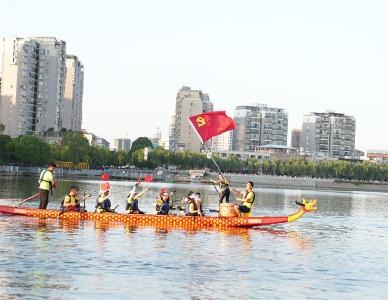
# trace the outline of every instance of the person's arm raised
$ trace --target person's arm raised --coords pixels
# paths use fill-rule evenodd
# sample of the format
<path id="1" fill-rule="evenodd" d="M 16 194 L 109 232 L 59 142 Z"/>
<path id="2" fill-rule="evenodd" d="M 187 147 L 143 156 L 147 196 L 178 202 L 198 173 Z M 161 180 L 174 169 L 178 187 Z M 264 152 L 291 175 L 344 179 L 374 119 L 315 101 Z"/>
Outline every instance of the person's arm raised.
<path id="1" fill-rule="evenodd" d="M 148 191 L 149 188 L 147 186 L 144 190 L 143 188 L 143 191 L 138 194 L 134 197 L 134 199 L 138 199 L 139 198 L 143 195 L 144 195 L 146 191 Z"/>

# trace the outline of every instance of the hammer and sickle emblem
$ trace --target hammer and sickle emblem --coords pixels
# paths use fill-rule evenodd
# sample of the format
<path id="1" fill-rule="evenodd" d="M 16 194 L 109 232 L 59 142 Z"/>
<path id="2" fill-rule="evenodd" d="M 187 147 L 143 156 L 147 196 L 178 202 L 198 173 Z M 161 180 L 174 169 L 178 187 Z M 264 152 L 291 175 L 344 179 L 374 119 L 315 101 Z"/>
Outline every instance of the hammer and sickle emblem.
<path id="1" fill-rule="evenodd" d="M 206 121 L 202 116 L 198 116 L 196 120 L 198 127 L 202 127 L 202 126 L 206 125 Z"/>

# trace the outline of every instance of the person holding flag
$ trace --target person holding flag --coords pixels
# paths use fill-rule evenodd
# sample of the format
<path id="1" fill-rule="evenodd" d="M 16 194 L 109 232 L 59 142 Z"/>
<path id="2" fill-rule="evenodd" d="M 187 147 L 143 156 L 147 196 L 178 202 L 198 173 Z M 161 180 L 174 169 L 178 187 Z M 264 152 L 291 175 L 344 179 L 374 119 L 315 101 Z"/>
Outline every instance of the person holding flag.
<path id="1" fill-rule="evenodd" d="M 230 191 L 229 183 L 228 181 L 220 171 L 219 175 L 219 179 L 217 180 L 209 180 L 214 184 L 220 185 L 219 186 L 220 190 L 218 191 L 219 199 L 219 204 L 223 203 L 223 199 L 225 198 L 225 202 L 228 203 L 229 203 Z"/>
<path id="2" fill-rule="evenodd" d="M 192 126 L 197 133 L 206 150 L 205 143 L 213 137 L 221 134 L 227 131 L 233 130 L 237 128 L 232 118 L 226 115 L 226 111 L 213 111 L 189 117 L 189 121 Z M 219 203 L 221 204 L 225 198 L 226 203 L 228 203 L 230 194 L 230 185 L 228 181 L 223 174 L 217 163 L 214 159 L 210 152 L 210 157 L 213 161 L 217 168 L 219 172 L 219 180 L 216 181 L 212 180 L 213 183 L 219 185 L 221 190 L 220 192 L 216 189 L 219 196 Z"/>

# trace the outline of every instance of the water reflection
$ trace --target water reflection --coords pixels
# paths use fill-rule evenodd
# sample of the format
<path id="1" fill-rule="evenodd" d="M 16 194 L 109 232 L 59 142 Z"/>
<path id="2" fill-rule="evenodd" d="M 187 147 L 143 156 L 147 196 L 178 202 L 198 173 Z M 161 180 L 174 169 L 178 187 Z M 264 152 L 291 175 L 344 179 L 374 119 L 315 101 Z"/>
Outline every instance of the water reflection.
<path id="1" fill-rule="evenodd" d="M 294 223 L 255 229 L 201 229 L 193 227 L 181 228 L 165 227 L 142 227 L 135 224 L 31 218 L 0 215 L 0 299 L 12 298 L 47 299 L 53 298 L 136 299 L 175 299 L 190 298 L 207 299 L 302 298 L 348 299 L 359 298 L 384 299 L 388 293 L 388 264 L 386 258 L 388 254 L 388 211 L 385 207 L 388 202 L 388 195 L 379 193 L 341 193 L 335 192 L 283 190 L 257 188 L 257 201 L 254 212 L 263 215 L 286 215 L 298 210 L 293 201 L 305 198 L 319 198 L 319 210 L 317 214 L 309 214 Z M 20 178 L 16 181 L 0 178 L 0 198 L 14 198 L 27 196 L 35 192 L 36 178 Z M 192 189 L 203 193 L 206 207 L 216 207 L 217 197 L 211 187 L 200 185 L 177 185 L 177 200 Z M 127 182 L 114 182 L 112 202 L 123 209 L 129 186 Z M 155 196 L 164 184 L 152 183 L 150 192 L 140 202 L 141 207 L 150 212 L 154 211 L 153 202 Z M 57 207 L 71 181 L 61 181 L 50 207 Z M 92 191 L 98 190 L 98 181 L 78 181 L 82 188 Z M 87 208 L 92 211 L 94 203 L 90 201 Z M 36 206 L 37 202 L 33 202 L 28 205 Z"/>

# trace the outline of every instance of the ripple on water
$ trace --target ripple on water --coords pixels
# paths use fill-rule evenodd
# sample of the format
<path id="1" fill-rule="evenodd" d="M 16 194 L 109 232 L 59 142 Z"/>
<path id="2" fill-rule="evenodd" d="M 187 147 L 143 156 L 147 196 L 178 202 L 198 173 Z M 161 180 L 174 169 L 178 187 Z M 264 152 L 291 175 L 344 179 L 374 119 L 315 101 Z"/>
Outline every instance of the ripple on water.
<path id="1" fill-rule="evenodd" d="M 287 214 L 295 209 L 292 197 L 316 197 L 320 200 L 318 213 L 306 216 L 295 223 L 256 229 L 208 230 L 192 231 L 188 230 L 139 227 L 119 224 L 97 224 L 93 222 L 68 223 L 55 220 L 41 220 L 0 215 L 0 298 L 20 298 L 39 299 L 55 298 L 136 299 L 181 298 L 216 299 L 240 298 L 245 299 L 279 299 L 290 298 L 323 299 L 384 298 L 388 293 L 388 241 L 387 206 L 380 204 L 388 201 L 388 195 L 368 193 L 346 193 L 263 189 L 258 191 L 258 202 L 255 207 L 255 213 L 264 215 Z M 32 194 L 36 180 L 22 179 L 9 190 L 5 190 L 0 177 L 0 198 L 21 198 Z M 114 195 L 112 202 L 122 205 L 129 188 L 123 183 L 113 183 Z M 194 187 L 206 196 L 205 203 L 213 208 L 216 204 L 216 196 L 210 187 L 200 185 Z M 151 190 L 141 203 L 145 210 L 152 211 L 152 200 L 161 185 L 151 185 Z M 62 182 L 55 198 L 49 205 L 55 207 L 69 182 Z M 98 181 L 79 182 L 84 188 L 92 191 L 97 189 Z M 178 198 L 188 191 L 178 186 Z M 93 209 L 93 202 L 87 208 Z"/>

